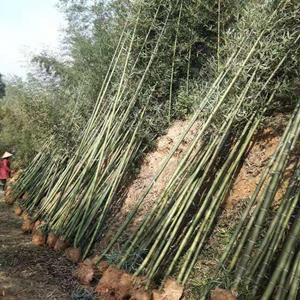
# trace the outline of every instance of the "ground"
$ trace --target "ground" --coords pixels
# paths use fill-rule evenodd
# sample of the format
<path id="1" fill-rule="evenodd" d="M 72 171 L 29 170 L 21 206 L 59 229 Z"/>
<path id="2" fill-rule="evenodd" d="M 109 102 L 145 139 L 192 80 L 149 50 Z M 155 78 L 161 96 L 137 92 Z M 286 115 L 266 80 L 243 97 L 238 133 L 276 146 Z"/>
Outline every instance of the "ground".
<path id="1" fill-rule="evenodd" d="M 31 236 L 22 234 L 21 228 L 21 219 L 14 214 L 12 207 L 4 203 L 3 198 L 3 193 L 0 192 L 0 300 L 35 300 L 46 299 L 57 300 L 72 299 L 71 295 L 78 287 L 76 282 L 72 277 L 72 271 L 74 266 L 65 259 L 62 254 L 50 250 L 46 248 L 39 248 L 31 244 Z"/>

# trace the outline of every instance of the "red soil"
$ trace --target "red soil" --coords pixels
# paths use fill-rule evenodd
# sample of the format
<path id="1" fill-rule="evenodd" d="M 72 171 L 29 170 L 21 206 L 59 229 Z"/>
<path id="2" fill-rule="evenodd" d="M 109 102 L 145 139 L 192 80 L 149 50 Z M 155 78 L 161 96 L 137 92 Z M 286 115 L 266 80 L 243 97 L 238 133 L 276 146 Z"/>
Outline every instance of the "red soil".
<path id="1" fill-rule="evenodd" d="M 272 129 L 268 128 L 261 133 L 256 136 L 242 166 L 239 171 L 236 177 L 233 185 L 231 189 L 225 205 L 229 209 L 236 205 L 239 201 L 250 197 L 255 190 L 256 186 L 259 181 L 262 171 L 267 164 L 269 160 L 274 153 L 279 143 L 280 139 L 280 135 L 277 135 Z"/>

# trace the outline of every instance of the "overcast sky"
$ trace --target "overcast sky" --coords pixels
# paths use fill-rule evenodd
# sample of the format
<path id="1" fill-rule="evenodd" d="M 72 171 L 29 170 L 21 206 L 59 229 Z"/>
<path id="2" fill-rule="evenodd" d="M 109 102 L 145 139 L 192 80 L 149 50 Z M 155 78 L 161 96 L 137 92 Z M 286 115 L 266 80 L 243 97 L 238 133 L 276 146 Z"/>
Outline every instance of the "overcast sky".
<path id="1" fill-rule="evenodd" d="M 1 0 L 0 11 L 0 73 L 6 75 L 16 75 L 24 77 L 28 70 L 28 62 L 32 53 L 37 53 L 45 49 L 56 52 L 58 48 L 61 35 L 60 31 L 64 25 L 63 16 L 55 6 L 58 0 Z"/>

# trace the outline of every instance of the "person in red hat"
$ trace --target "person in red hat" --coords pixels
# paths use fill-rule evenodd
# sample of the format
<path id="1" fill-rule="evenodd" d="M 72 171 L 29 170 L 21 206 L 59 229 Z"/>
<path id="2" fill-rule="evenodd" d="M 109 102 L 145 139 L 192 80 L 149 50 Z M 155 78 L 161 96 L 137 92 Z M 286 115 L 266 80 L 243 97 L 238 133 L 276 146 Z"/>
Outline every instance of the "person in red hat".
<path id="1" fill-rule="evenodd" d="M 1 156 L 0 165 L 0 181 L 2 185 L 3 191 L 5 190 L 6 182 L 8 178 L 9 178 L 11 174 L 10 165 L 10 158 L 12 155 L 11 153 L 7 152 L 6 151 L 2 157 Z"/>

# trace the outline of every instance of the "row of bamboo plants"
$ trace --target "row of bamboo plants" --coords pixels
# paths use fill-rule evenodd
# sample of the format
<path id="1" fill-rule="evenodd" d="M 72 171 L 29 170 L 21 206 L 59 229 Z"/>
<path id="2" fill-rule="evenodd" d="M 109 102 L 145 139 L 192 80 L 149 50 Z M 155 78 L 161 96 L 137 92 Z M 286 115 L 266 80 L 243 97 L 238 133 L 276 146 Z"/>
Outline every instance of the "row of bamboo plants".
<path id="1" fill-rule="evenodd" d="M 277 148 L 261 176 L 256 188 L 250 199 L 220 260 L 219 276 L 225 271 L 233 279 L 231 288 L 246 289 L 250 295 L 256 299 L 297 299 L 299 287 L 299 244 L 296 239 L 299 234 L 299 213 L 300 169 L 299 150 L 300 128 L 300 101 L 296 107 L 286 127 L 285 131 Z M 283 194 L 282 192 L 285 179 L 289 182 Z"/>
<path id="2" fill-rule="evenodd" d="M 140 135 L 140 129 L 146 119 L 144 115 L 152 96 L 153 88 L 146 85 L 146 80 L 160 47 L 167 28 L 169 17 L 172 10 L 178 6 L 180 1 L 171 2 L 165 3 L 161 2 L 156 9 L 151 26 L 137 55 L 132 56 L 132 50 L 137 38 L 136 33 L 140 20 L 142 8 L 141 4 L 137 12 L 125 25 L 91 117 L 87 124 L 78 147 L 71 157 L 65 159 L 56 160 L 53 153 L 47 155 L 43 152 L 37 156 L 15 188 L 15 194 L 18 198 L 25 191 L 31 196 L 20 204 L 33 215 L 33 219 L 42 219 L 47 225 L 47 231 L 51 231 L 72 242 L 75 248 L 81 248 L 85 257 L 105 226 L 106 217 L 113 207 L 124 182 L 130 171 L 130 167 L 143 150 L 143 139 Z M 143 58 L 143 53 L 154 28 L 157 32 L 156 39 L 150 38 L 154 47 L 142 74 L 137 69 L 138 65 Z M 149 98 L 143 106 L 139 105 L 140 98 Z M 163 20 L 157 19 L 163 15 Z M 138 78 L 135 74 L 140 74 Z"/>
<path id="3" fill-rule="evenodd" d="M 270 108 L 284 78 L 280 76 L 288 68 L 291 49 L 299 49 L 299 28 L 292 29 L 288 26 L 290 18 L 295 18 L 293 9 L 287 1 L 280 1 L 271 13 L 270 8 L 262 5 L 266 17 L 260 23 L 259 31 L 251 32 L 247 38 L 237 35 L 237 39 L 233 43 L 235 50 L 206 94 L 183 136 L 179 139 L 179 143 L 203 111 L 203 107 L 209 105 L 213 107 L 207 119 L 203 123 L 198 133 L 193 139 L 179 165 L 151 210 L 145 217 L 137 229 L 132 233 L 123 246 L 121 253 L 116 261 L 119 267 L 126 267 L 134 264 L 135 275 L 147 275 L 149 285 L 152 280 L 163 280 L 169 276 L 175 274 L 177 281 L 182 284 L 186 283 L 194 265 L 215 225 L 216 219 L 231 185 L 235 173 L 241 163 L 254 135 L 259 127 L 264 115 Z M 129 215 L 98 260 L 111 256 L 114 245 L 126 232 L 129 225 L 148 194 L 166 166 L 170 158 L 177 148 L 178 144 L 172 150 L 151 183 L 138 200 L 136 207 Z M 282 34 L 291 38 L 286 39 L 275 57 L 270 55 L 269 50 L 272 45 Z M 227 111 L 225 116 L 219 111 Z M 287 26 L 277 28 L 278 24 Z"/>

